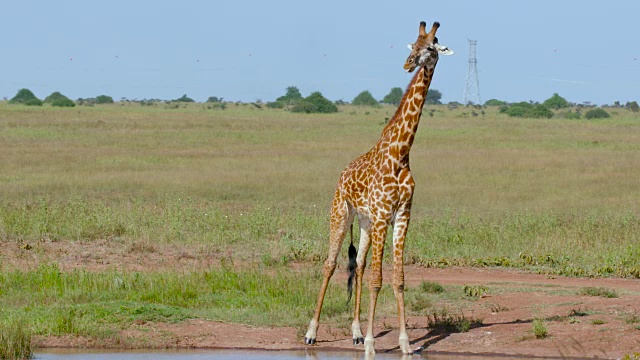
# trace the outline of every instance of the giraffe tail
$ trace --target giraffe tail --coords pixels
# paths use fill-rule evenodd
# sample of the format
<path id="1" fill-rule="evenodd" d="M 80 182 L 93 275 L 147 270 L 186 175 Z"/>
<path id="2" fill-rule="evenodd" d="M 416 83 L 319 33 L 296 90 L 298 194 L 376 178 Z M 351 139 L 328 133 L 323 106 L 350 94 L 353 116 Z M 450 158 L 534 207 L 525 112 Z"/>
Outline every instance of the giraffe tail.
<path id="1" fill-rule="evenodd" d="M 351 225 L 350 232 L 351 242 L 348 251 L 348 275 L 349 273 L 347 285 L 348 295 L 347 305 L 348 305 L 352 296 L 353 290 L 353 282 L 355 277 L 355 273 L 357 265 L 356 260 L 357 255 L 357 251 L 353 243 L 353 225 Z"/>

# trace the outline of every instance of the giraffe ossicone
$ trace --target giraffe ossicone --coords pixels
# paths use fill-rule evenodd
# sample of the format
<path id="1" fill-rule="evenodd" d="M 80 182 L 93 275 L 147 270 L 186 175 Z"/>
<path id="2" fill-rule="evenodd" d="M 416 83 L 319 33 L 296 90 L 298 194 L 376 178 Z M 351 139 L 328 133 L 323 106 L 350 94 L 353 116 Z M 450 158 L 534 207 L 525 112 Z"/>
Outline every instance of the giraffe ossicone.
<path id="1" fill-rule="evenodd" d="M 409 153 L 415 137 L 426 97 L 440 53 L 447 55 L 454 53 L 438 42 L 435 35 L 440 24 L 435 21 L 430 32 L 426 33 L 426 22 L 420 22 L 418 39 L 411 46 L 411 52 L 404 65 L 404 69 L 410 72 L 418 69 L 408 86 L 395 114 L 384 128 L 378 141 L 372 149 L 352 161 L 342 172 L 335 191 L 331 209 L 329 253 L 323 267 L 324 275 L 315 311 L 304 340 L 306 344 L 315 344 L 321 310 L 328 283 L 335 270 L 337 257 L 346 234 L 357 215 L 361 233 L 357 252 L 349 250 L 350 264 L 355 260 L 356 265 L 348 277 L 355 280 L 355 301 L 352 334 L 354 344 L 364 343 L 366 354 L 374 354 L 374 341 L 373 328 L 377 299 L 382 283 L 382 260 L 386 233 L 389 225 L 393 225 L 393 288 L 398 307 L 399 343 L 401 351 L 405 354 L 412 353 L 407 333 L 404 300 L 404 272 L 403 265 L 404 243 L 409 224 L 413 193 L 415 184 L 409 166 Z M 363 275 L 366 264 L 366 255 L 372 247 L 369 310 L 366 337 L 362 335 L 360 324 L 360 311 Z"/>

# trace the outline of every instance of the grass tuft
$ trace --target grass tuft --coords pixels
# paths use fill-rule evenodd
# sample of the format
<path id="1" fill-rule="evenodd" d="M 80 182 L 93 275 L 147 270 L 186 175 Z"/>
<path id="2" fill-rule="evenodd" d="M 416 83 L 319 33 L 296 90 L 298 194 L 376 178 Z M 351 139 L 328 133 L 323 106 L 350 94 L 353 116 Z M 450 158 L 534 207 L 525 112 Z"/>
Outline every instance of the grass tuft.
<path id="1" fill-rule="evenodd" d="M 31 338 L 32 336 L 30 328 L 22 321 L 10 321 L 8 322 L 0 322 L 0 359 L 29 359 L 33 358 L 33 352 L 31 346 Z"/>
<path id="2" fill-rule="evenodd" d="M 533 320 L 532 325 L 532 332 L 536 339 L 542 339 L 548 337 L 549 333 L 545 323 L 542 319 L 537 318 Z"/>
<path id="3" fill-rule="evenodd" d="M 578 291 L 578 295 L 592 296 L 596 296 L 608 298 L 617 298 L 618 296 L 617 292 L 615 290 L 602 287 L 583 287 Z"/>

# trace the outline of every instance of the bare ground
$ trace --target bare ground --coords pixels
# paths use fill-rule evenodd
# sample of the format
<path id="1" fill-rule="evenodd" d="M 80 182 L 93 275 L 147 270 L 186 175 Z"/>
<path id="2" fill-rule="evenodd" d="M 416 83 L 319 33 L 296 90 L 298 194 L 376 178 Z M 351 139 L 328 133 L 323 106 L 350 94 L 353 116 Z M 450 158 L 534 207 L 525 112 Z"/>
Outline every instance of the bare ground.
<path id="1" fill-rule="evenodd" d="M 640 351 L 640 322 L 640 280 L 611 278 L 578 278 L 554 277 L 511 270 L 478 268 L 430 269 L 408 265 L 405 269 L 405 277 L 409 286 L 416 286 L 423 281 L 431 281 L 443 284 L 485 285 L 499 291 L 491 291 L 463 311 L 465 315 L 483 319 L 482 325 L 477 326 L 464 333 L 429 330 L 427 317 L 413 316 L 408 318 L 409 336 L 413 348 L 423 353 L 495 354 L 527 356 L 599 358 L 617 358 Z M 208 251 L 206 247 L 188 246 L 180 247 L 143 243 L 121 243 L 112 241 L 54 242 L 44 241 L 31 244 L 0 240 L 0 260 L 4 268 L 31 268 L 44 261 L 58 263 L 62 269 L 83 268 L 93 270 L 113 269 L 145 271 L 172 268 L 198 268 L 217 263 L 219 258 Z M 35 345 L 39 347 L 120 347 L 127 343 L 150 348 L 234 348 L 286 350 L 309 348 L 302 341 L 300 329 L 292 327 L 280 328 L 266 328 L 199 320 L 195 319 L 175 324 L 140 322 L 121 332 L 120 337 L 107 342 L 73 336 L 53 337 L 38 337 Z M 321 323 L 315 349 L 340 350 L 354 350 L 348 324 Z M 397 351 L 397 337 L 395 317 L 378 317 L 375 322 L 377 351 Z M 577 295 L 578 290 L 587 286 L 608 288 L 616 291 L 620 297 L 610 298 L 595 296 Z M 544 319 L 549 334 L 548 338 L 536 339 L 532 334 L 532 324 L 534 318 Z M 383 278 L 390 279 L 388 271 Z"/>

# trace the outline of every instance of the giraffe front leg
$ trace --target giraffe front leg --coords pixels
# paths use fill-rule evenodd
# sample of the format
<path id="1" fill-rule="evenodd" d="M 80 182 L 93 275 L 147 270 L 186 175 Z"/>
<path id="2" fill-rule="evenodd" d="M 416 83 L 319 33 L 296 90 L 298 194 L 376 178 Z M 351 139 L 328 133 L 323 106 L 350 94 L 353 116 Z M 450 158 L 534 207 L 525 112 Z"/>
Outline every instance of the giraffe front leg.
<path id="1" fill-rule="evenodd" d="M 404 275 L 403 262 L 404 244 L 409 222 L 409 215 L 407 210 L 406 214 L 400 214 L 395 220 L 393 234 L 393 248 L 394 252 L 393 281 L 394 294 L 396 298 L 398 314 L 399 328 L 399 345 L 403 354 L 412 354 L 406 329 L 406 323 L 404 299 Z"/>
<path id="2" fill-rule="evenodd" d="M 373 226 L 371 236 L 372 246 L 373 246 L 371 262 L 371 278 L 369 286 L 370 290 L 370 300 L 368 317 L 367 332 L 364 342 L 365 350 L 365 354 L 370 355 L 375 354 L 374 345 L 373 327 L 375 316 L 375 312 L 378 296 L 382 283 L 382 260 L 384 249 L 384 244 L 387 227 L 387 223 L 381 222 Z"/>

